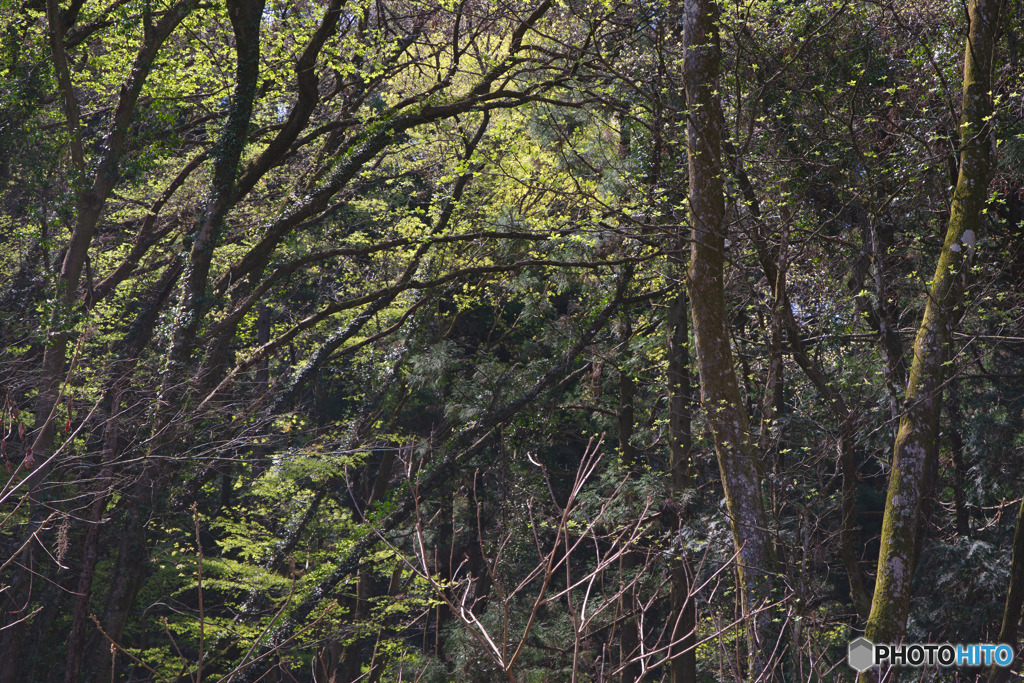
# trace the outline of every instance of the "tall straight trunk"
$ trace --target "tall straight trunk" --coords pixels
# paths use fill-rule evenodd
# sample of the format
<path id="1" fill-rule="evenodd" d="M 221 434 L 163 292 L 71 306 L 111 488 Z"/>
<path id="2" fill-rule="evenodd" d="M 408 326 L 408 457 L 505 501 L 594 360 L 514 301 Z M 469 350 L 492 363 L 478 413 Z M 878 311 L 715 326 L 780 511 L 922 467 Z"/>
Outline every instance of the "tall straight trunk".
<path id="1" fill-rule="evenodd" d="M 888 264 L 887 252 L 894 239 L 892 226 L 880 226 L 870 217 L 864 216 L 862 220 L 866 224 L 863 229 L 865 240 L 869 242 L 872 256 L 872 270 L 875 292 L 875 302 L 870 303 L 868 319 L 878 333 L 881 353 L 885 362 L 884 376 L 890 405 L 890 417 L 893 424 L 897 423 L 901 415 L 899 397 L 901 390 L 906 386 L 907 380 L 906 354 L 904 344 L 897 330 L 898 315 L 889 284 L 893 276 Z"/>
<path id="2" fill-rule="evenodd" d="M 678 496 L 692 487 L 691 456 L 692 452 L 691 409 L 692 396 L 686 298 L 681 293 L 672 301 L 669 315 L 668 355 L 670 475 L 673 494 Z M 691 593 L 693 575 L 683 548 L 679 547 L 680 556 L 672 560 L 670 598 L 672 624 L 671 639 L 675 644 L 670 648 L 670 683 L 692 683 L 696 681 L 696 605 Z M 686 520 L 687 510 L 681 507 L 676 512 L 674 521 L 677 531 Z"/>
<path id="3" fill-rule="evenodd" d="M 718 91 L 720 48 L 718 43 L 717 4 L 712 0 L 693 0 L 685 5 L 683 20 L 684 44 L 684 78 L 688 109 L 687 133 L 690 217 L 692 226 L 692 245 L 688 280 L 702 400 L 715 445 L 736 549 L 742 608 L 747 634 L 750 680 L 769 679 L 777 674 L 772 654 L 776 649 L 778 635 L 766 607 L 772 600 L 775 569 L 764 506 L 747 417 L 734 368 L 728 331 L 724 286 L 725 215 L 721 153 L 722 116 Z"/>
<path id="4" fill-rule="evenodd" d="M 771 283 L 773 295 L 769 316 L 769 326 L 767 342 L 768 368 L 763 399 L 760 408 L 760 425 L 756 451 L 761 461 L 763 472 L 773 472 L 775 476 L 769 490 L 768 507 L 773 518 L 777 519 L 781 505 L 779 488 L 776 484 L 782 480 L 781 474 L 784 467 L 784 453 L 783 440 L 784 426 L 781 420 L 785 407 L 784 394 L 783 334 L 785 317 L 782 307 L 789 307 L 786 280 L 787 268 L 787 230 L 784 223 L 789 221 L 788 212 L 783 212 L 784 224 L 781 233 L 781 243 L 774 249 L 776 265 L 775 276 Z M 786 564 L 785 558 L 781 558 L 781 566 Z"/>
<path id="5" fill-rule="evenodd" d="M 619 647 L 620 663 L 623 667 L 620 679 L 621 683 L 633 683 L 638 680 L 641 672 L 640 662 L 636 658 L 639 653 L 639 625 L 637 617 L 637 606 L 633 588 L 628 586 L 637 565 L 636 552 L 628 548 L 620 558 L 621 584 L 624 590 L 620 596 L 618 609 L 622 617 Z M 624 309 L 622 313 L 621 355 L 619 368 L 618 425 L 619 448 L 623 466 L 630 474 L 635 473 L 637 450 L 631 442 L 635 429 L 635 384 L 624 365 L 629 357 L 628 345 L 632 337 L 632 328 L 628 310 Z"/>
<path id="6" fill-rule="evenodd" d="M 958 535 L 965 537 L 970 535 L 969 519 L 965 494 L 966 490 L 966 469 L 964 459 L 964 447 L 962 430 L 963 416 L 960 407 L 960 398 L 959 383 L 955 377 L 949 381 L 946 406 L 948 425 L 946 430 L 949 436 L 953 469 L 953 484 L 955 527 Z"/>
<path id="7" fill-rule="evenodd" d="M 439 508 L 436 519 L 436 531 L 433 564 L 434 573 L 445 584 L 453 579 L 453 554 L 455 538 L 454 497 L 453 487 L 447 487 L 440 492 Z M 452 656 L 447 647 L 448 643 L 445 638 L 445 628 L 451 617 L 451 609 L 443 602 L 438 602 L 435 612 L 434 654 L 439 661 L 450 667 L 452 662 Z"/>
<path id="8" fill-rule="evenodd" d="M 904 634 L 909 608 L 912 582 L 920 541 L 919 518 L 930 473 L 934 471 L 945 361 L 955 310 L 962 298 L 969 256 L 977 239 L 993 164 L 993 138 L 989 120 L 992 111 L 991 82 L 1000 0 L 971 0 L 969 7 L 970 26 L 965 54 L 960 135 L 960 167 L 944 243 L 931 286 L 924 314 L 915 342 L 913 360 L 894 450 L 884 517 L 875 591 L 865 637 L 881 644 L 899 639 Z"/>

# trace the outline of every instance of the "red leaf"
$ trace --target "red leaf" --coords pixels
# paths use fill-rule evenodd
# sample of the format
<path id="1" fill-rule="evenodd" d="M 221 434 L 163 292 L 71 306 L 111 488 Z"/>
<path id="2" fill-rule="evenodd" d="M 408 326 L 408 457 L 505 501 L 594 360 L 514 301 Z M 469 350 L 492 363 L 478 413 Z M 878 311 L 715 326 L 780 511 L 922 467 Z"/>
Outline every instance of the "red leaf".
<path id="1" fill-rule="evenodd" d="M 23 422 L 19 421 L 18 426 L 19 439 L 24 440 L 25 432 L 25 427 Z"/>
<path id="2" fill-rule="evenodd" d="M 26 469 L 30 469 L 35 465 L 35 460 L 33 454 L 33 450 L 31 445 L 26 452 L 26 456 L 24 461 L 24 465 Z"/>
<path id="3" fill-rule="evenodd" d="M 71 424 L 70 419 L 66 419 L 65 429 L 65 433 L 69 433 L 71 428 Z"/>

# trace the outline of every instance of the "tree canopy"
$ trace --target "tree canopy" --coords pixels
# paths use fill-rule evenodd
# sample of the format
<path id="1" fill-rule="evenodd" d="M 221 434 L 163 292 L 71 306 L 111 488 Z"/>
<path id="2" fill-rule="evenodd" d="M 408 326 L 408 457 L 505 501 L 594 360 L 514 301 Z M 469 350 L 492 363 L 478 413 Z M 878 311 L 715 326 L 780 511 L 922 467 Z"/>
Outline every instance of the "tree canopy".
<path id="1" fill-rule="evenodd" d="M 450 0 L 68 0 L 0 0 L 0 446 L 7 473 L 0 494 L 0 681 L 605 681 L 854 680 L 846 645 L 862 634 L 877 642 L 1018 642 L 1024 590 L 1024 82 L 1019 43 L 1024 4 L 1003 0 L 958 3 L 824 0 L 602 2 Z M 1005 680 L 1009 670 L 957 672 Z M 926 669 L 924 679 L 947 680 L 953 672 Z"/>

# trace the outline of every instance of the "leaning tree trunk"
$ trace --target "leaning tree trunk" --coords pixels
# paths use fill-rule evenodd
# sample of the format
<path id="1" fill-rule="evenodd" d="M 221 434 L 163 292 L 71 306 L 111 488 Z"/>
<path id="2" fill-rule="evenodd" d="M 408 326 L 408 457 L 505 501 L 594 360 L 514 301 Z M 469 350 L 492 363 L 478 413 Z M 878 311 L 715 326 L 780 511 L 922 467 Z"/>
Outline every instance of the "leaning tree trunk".
<path id="1" fill-rule="evenodd" d="M 970 27 L 965 53 L 960 140 L 961 150 L 959 175 L 953 197 L 948 228 L 916 340 L 904 408 L 895 442 L 891 472 L 884 516 L 875 591 L 865 637 L 875 642 L 884 643 L 896 640 L 904 634 L 909 608 L 911 587 L 920 541 L 918 524 L 929 473 L 934 470 L 945 361 L 954 313 L 962 298 L 969 255 L 976 243 L 993 164 L 993 140 L 989 119 L 992 111 L 991 76 L 1000 0 L 971 0 L 969 8 Z"/>
<path id="2" fill-rule="evenodd" d="M 848 406 L 842 393 L 829 382 L 819 360 L 813 357 L 804 346 L 801 330 L 790 305 L 784 274 L 779 274 L 778 253 L 773 254 L 769 245 L 767 229 L 762 220 L 759 200 L 750 179 L 734 146 L 726 138 L 723 145 L 732 175 L 754 222 L 755 230 L 750 233 L 759 263 L 768 282 L 773 283 L 773 314 L 779 314 L 793 360 L 817 390 L 838 424 L 838 443 L 839 459 L 843 473 L 841 513 L 840 554 L 849 578 L 851 600 L 860 618 L 866 620 L 870 609 L 871 595 L 865 585 L 855 550 L 856 519 L 855 514 L 855 500 L 857 481 L 856 450 L 857 411 Z M 777 388 L 776 398 L 781 399 L 779 392 Z"/>
<path id="3" fill-rule="evenodd" d="M 778 634 L 765 608 L 773 599 L 774 562 L 748 421 L 734 368 L 727 327 L 724 282 L 725 217 L 721 155 L 721 118 L 718 82 L 720 63 L 716 3 L 712 0 L 694 0 L 686 4 L 684 12 L 684 78 L 688 109 L 687 141 L 689 164 L 689 198 L 692 235 L 691 258 L 688 279 L 702 401 L 714 440 L 734 538 L 749 651 L 749 680 L 768 679 L 776 674 L 773 659 Z"/>

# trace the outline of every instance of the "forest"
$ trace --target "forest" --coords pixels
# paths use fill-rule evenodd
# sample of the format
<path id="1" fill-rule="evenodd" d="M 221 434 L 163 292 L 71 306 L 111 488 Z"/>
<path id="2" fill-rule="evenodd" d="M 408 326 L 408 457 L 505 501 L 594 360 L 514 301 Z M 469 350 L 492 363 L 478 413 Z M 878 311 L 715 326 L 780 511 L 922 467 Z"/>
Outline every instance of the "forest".
<path id="1" fill-rule="evenodd" d="M 0 652 L 0 683 L 151 682 L 694 683 L 698 681 L 1020 681 L 1023 666 L 851 667 L 849 643 L 1002 643 L 1019 650 L 1024 582 L 1024 0 L 0 0 Z"/>

